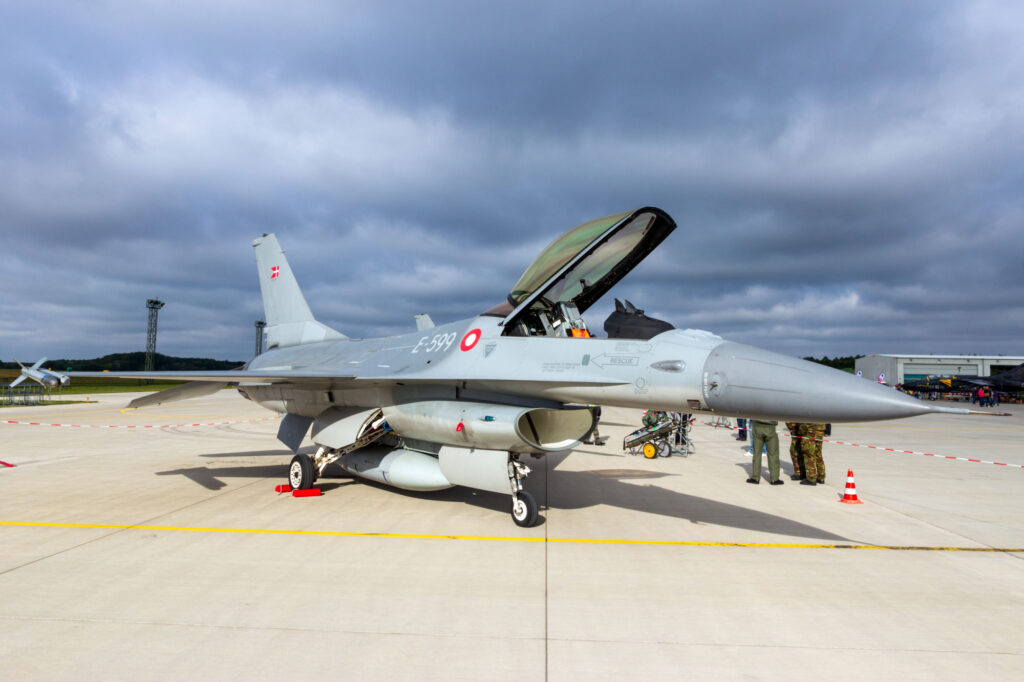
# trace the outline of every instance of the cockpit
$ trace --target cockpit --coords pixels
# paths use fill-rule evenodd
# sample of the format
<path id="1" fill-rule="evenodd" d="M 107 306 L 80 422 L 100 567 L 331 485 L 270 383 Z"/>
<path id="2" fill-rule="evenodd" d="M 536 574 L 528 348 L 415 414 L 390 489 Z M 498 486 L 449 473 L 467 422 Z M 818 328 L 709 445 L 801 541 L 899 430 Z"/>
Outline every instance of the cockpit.
<path id="1" fill-rule="evenodd" d="M 529 266 L 512 289 L 506 302 L 484 313 L 504 317 L 502 324 L 505 336 L 546 336 L 587 338 L 591 335 L 581 315 L 657 247 L 676 227 L 675 222 L 660 209 L 647 207 L 594 220 L 575 227 L 552 242 Z"/>

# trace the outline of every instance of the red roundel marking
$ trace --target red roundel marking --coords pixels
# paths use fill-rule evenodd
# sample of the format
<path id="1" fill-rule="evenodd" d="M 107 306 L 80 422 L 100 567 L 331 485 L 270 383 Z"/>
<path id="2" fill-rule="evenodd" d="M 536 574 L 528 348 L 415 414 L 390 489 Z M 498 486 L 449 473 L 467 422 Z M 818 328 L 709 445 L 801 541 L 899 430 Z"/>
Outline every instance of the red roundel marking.
<path id="1" fill-rule="evenodd" d="M 463 352 L 471 350 L 479 341 L 481 337 L 481 330 L 477 328 L 478 329 L 473 329 L 466 333 L 466 334 L 461 341 L 460 348 Z"/>

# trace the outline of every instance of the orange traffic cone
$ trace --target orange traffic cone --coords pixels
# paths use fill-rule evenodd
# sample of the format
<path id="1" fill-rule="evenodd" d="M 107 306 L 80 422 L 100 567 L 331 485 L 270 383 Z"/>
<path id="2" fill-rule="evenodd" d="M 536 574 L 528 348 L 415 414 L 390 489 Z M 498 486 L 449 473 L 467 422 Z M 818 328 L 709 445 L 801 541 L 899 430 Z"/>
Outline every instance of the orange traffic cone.
<path id="1" fill-rule="evenodd" d="M 855 483 L 854 475 L 852 469 L 849 469 L 846 484 L 844 497 L 838 501 L 847 504 L 864 504 L 858 498 Z"/>

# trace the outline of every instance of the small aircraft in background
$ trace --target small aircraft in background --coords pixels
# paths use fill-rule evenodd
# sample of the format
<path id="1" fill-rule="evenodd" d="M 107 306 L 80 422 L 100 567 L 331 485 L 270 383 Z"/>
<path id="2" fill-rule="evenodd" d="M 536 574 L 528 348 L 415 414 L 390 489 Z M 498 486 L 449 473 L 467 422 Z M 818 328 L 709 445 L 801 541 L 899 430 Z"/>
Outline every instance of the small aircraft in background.
<path id="1" fill-rule="evenodd" d="M 28 378 L 32 379 L 47 388 L 54 388 L 70 385 L 70 377 L 66 374 L 47 369 L 40 369 L 47 358 L 43 357 L 30 367 L 26 367 L 15 359 L 15 361 L 21 368 L 21 375 L 8 385 L 13 388 L 18 385 Z"/>
<path id="2" fill-rule="evenodd" d="M 352 339 L 315 319 L 275 236 L 267 233 L 253 242 L 266 317 L 267 351 L 235 371 L 99 373 L 76 372 L 71 375 L 184 380 L 188 383 L 130 401 L 133 408 L 212 394 L 225 386 L 235 386 L 241 395 L 283 416 L 277 437 L 295 453 L 288 471 L 293 489 L 309 489 L 332 461 L 351 474 L 405 490 L 432 491 L 459 485 L 511 496 L 511 514 L 516 525 L 531 526 L 538 520 L 538 505 L 523 484 L 529 471 L 524 458 L 571 450 L 586 440 L 597 426 L 598 405 L 803 422 L 836 422 L 882 420 L 938 412 L 968 414 L 966 409 L 932 406 L 841 371 L 724 339 L 708 331 L 673 329 L 670 324 L 647 317 L 633 305 L 621 306 L 606 338 L 593 338 L 582 315 L 663 241 L 677 226 L 661 209 L 647 207 L 590 221 L 565 233 L 544 250 L 498 304 L 472 318 L 436 325 L 426 315 L 417 318 L 417 330 L 386 338 Z M 318 448 L 314 455 L 297 452 L 307 433 Z"/>

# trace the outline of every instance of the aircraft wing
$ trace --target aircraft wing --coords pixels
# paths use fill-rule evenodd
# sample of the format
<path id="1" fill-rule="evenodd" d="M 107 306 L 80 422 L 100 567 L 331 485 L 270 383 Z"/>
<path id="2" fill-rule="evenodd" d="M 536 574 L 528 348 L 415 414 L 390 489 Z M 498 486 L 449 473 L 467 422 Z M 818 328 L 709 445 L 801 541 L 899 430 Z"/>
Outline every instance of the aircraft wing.
<path id="1" fill-rule="evenodd" d="M 240 370 L 183 372 L 69 372 L 68 376 L 87 378 L 119 378 L 212 383 L 220 387 L 229 384 L 289 384 L 309 388 L 328 389 L 351 388 L 360 383 L 382 385 L 400 382 L 408 383 L 455 384 L 465 381 L 467 377 L 439 373 L 412 375 L 378 368 L 358 375 L 337 373 L 327 370 L 295 370 L 279 369 L 271 371 L 257 370 L 252 371 Z M 512 372 L 500 372 L 492 375 L 473 376 L 472 380 L 495 381 L 507 384 L 528 383 L 534 385 L 567 386 L 608 386 L 623 383 L 617 380 L 597 380 L 568 376 L 563 379 L 537 380 L 526 380 Z M 186 398 L 184 394 L 178 399 Z"/>
<path id="2" fill-rule="evenodd" d="M 275 371 L 243 370 L 182 372 L 69 372 L 68 376 L 82 378 L 113 378 L 181 381 L 185 383 L 131 400 L 128 407 L 135 408 L 156 405 L 210 395 L 230 384 L 300 384 L 309 389 L 338 387 L 356 379 L 350 375 L 338 375 L 315 371 L 300 371 L 284 369 Z"/>
<path id="3" fill-rule="evenodd" d="M 180 372 L 70 372 L 66 374 L 73 378 L 120 378 L 199 382 L 234 383 L 303 383 L 309 381 L 336 381 L 357 379 L 352 374 L 336 374 L 314 371 L 282 369 L 273 371 L 253 370 L 254 371 L 239 370 Z"/>
<path id="4" fill-rule="evenodd" d="M 9 387 L 14 387 L 18 385 L 24 381 L 27 376 L 25 373 L 19 375 L 16 379 L 9 384 Z"/>

